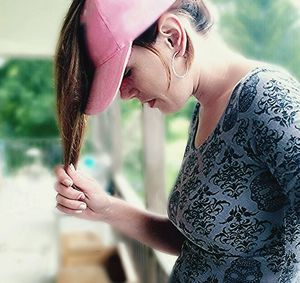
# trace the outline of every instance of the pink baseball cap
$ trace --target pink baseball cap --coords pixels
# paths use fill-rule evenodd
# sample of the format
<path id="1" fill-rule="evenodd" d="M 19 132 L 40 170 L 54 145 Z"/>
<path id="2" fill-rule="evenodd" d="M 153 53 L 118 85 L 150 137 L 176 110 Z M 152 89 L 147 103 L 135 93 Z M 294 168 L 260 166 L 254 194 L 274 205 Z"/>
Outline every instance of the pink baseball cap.
<path id="1" fill-rule="evenodd" d="M 120 87 L 125 69 L 131 53 L 132 42 L 149 27 L 166 11 L 167 11 L 176 0 L 86 0 L 81 17 L 81 22 L 85 27 L 85 37 L 89 55 L 95 67 L 95 72 L 86 108 L 84 112 L 89 115 L 93 115 L 103 111 L 108 107 L 116 96 Z"/>

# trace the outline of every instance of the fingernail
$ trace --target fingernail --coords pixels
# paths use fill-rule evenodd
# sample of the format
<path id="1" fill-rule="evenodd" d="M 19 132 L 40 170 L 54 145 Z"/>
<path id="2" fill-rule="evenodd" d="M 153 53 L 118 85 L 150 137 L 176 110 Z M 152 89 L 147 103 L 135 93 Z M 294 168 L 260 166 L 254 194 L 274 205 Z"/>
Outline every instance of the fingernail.
<path id="1" fill-rule="evenodd" d="M 80 205 L 79 209 L 83 209 L 82 210 L 86 209 L 86 204 L 84 203 Z"/>
<path id="2" fill-rule="evenodd" d="M 72 181 L 70 179 L 66 179 L 62 182 L 67 186 L 72 186 Z"/>
<path id="3" fill-rule="evenodd" d="M 75 172 L 75 168 L 73 164 L 71 163 L 69 166 L 70 170 L 73 172 Z"/>
<path id="4" fill-rule="evenodd" d="M 84 194 L 80 194 L 78 200 L 84 200 L 85 199 L 85 195 Z"/>

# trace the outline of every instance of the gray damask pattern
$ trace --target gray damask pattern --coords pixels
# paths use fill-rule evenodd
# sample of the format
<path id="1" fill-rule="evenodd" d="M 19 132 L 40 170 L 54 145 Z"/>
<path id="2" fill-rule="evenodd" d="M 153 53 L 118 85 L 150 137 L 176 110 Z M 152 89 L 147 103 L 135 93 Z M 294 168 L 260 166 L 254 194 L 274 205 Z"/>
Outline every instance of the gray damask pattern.
<path id="1" fill-rule="evenodd" d="M 194 143 L 200 108 L 198 103 L 195 108 L 189 131 L 189 138 L 179 174 L 169 199 L 168 217 L 186 237 L 180 256 L 177 260 L 170 278 L 170 283 L 219 283 L 223 282 L 240 283 L 295 283 L 300 272 L 300 84 L 294 78 L 284 71 L 272 66 L 267 66 L 252 71 L 236 85 L 225 111 L 214 131 L 200 148 L 195 148 Z"/>

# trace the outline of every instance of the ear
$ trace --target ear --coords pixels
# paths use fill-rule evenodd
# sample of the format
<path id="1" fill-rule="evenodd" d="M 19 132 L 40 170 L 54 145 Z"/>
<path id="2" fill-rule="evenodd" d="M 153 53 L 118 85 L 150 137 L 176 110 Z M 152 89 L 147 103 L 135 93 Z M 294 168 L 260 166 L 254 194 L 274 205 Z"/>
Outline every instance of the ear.
<path id="1" fill-rule="evenodd" d="M 177 16 L 171 13 L 165 13 L 159 18 L 158 23 L 158 32 L 157 39 L 167 45 L 168 48 L 172 50 L 173 53 L 178 52 L 179 57 L 180 56 L 184 56 L 184 55 L 186 51 L 187 41 L 187 37 L 186 32 L 184 28 L 183 23 Z"/>

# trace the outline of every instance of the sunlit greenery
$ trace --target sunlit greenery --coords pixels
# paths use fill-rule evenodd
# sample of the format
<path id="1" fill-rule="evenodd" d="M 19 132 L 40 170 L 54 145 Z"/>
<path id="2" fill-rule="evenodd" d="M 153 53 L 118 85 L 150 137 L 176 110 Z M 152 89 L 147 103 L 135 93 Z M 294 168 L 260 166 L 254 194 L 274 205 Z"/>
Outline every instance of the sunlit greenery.
<path id="1" fill-rule="evenodd" d="M 41 159 L 45 166 L 51 168 L 58 162 L 60 162 L 60 150 L 58 138 L 58 132 L 55 119 L 54 89 L 52 76 L 52 62 L 49 60 L 15 60 L 7 60 L 0 69 L 0 143 L 2 150 L 0 153 L 0 158 L 5 160 L 4 167 L 6 174 L 15 172 L 20 167 L 30 163 L 30 149 L 39 150 Z"/>
<path id="2" fill-rule="evenodd" d="M 220 19 L 218 23 L 219 30 L 227 42 L 246 56 L 268 62 L 278 64 L 286 68 L 300 79 L 300 55 L 299 51 L 300 45 L 300 16 L 299 9 L 296 9 L 290 0 L 229 0 L 225 1 L 221 0 L 214 0 L 211 2 L 215 3 L 220 15 Z"/>
<path id="3" fill-rule="evenodd" d="M 54 137 L 58 135 L 55 119 L 54 89 L 52 76 L 52 64 L 50 60 L 9 60 L 0 70 L 0 138 L 35 137 Z"/>

